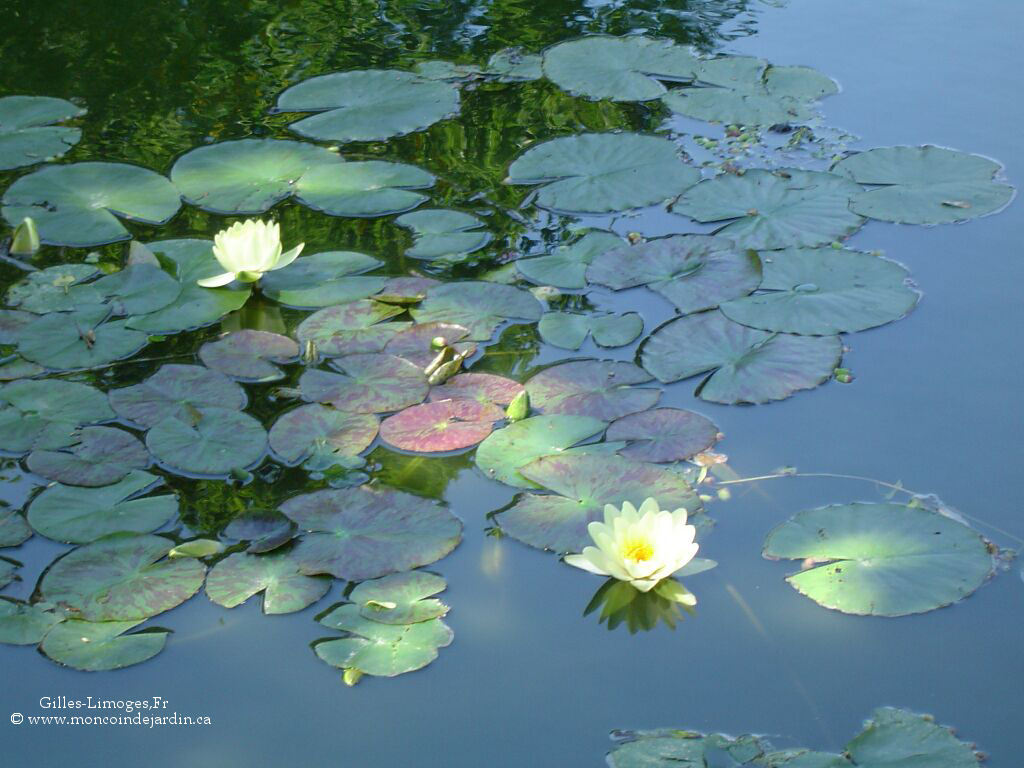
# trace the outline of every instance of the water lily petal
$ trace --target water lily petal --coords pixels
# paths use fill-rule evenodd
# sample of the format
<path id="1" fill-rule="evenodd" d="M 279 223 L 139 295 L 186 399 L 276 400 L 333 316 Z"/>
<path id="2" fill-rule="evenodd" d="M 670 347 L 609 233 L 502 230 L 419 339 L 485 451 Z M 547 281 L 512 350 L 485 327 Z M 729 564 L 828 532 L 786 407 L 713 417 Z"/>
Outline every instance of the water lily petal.
<path id="1" fill-rule="evenodd" d="M 279 257 L 276 264 L 271 267 L 269 271 L 277 270 L 287 266 L 292 263 L 295 259 L 302 251 L 304 247 L 304 243 L 301 243 Z"/>
<path id="2" fill-rule="evenodd" d="M 198 285 L 209 288 L 220 287 L 227 285 L 235 279 L 235 273 L 231 272 L 227 272 L 225 273 L 208 278 L 201 279 L 197 281 Z"/>

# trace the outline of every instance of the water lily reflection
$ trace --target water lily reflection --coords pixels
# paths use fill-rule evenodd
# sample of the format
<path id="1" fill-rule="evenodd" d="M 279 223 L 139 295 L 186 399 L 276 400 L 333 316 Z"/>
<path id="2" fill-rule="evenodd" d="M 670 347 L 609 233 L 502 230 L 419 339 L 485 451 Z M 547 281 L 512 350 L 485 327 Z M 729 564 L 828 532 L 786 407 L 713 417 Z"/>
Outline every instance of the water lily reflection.
<path id="1" fill-rule="evenodd" d="M 199 285 L 206 287 L 217 287 L 227 285 L 234 280 L 250 283 L 258 281 L 264 273 L 288 266 L 302 251 L 304 243 L 282 254 L 279 225 L 275 222 L 267 223 L 259 220 L 251 219 L 244 222 L 237 222 L 230 227 L 217 233 L 214 239 L 213 254 L 226 271 L 222 274 L 199 280 Z"/>
<path id="2" fill-rule="evenodd" d="M 584 617 L 600 609 L 599 621 L 606 624 L 610 631 L 624 624 L 631 634 L 652 630 L 662 623 L 672 629 L 684 618 L 683 611 L 695 616 L 696 597 L 681 584 L 673 579 L 664 579 L 649 591 L 642 592 L 627 582 L 609 578 L 596 592 L 584 612 Z"/>

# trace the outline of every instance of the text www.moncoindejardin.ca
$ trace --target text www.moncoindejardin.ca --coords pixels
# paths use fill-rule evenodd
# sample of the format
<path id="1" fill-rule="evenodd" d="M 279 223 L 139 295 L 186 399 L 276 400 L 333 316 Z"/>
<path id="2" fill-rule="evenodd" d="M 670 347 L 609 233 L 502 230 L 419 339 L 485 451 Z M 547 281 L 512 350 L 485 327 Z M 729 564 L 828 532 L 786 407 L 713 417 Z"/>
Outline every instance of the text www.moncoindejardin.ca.
<path id="1" fill-rule="evenodd" d="M 212 725 L 210 716 L 193 716 L 181 715 L 175 712 L 167 715 L 117 715 L 95 716 L 88 715 L 34 716 L 25 716 L 25 722 L 30 725 L 51 725 L 56 726 L 73 725 L 131 725 L 153 727 L 166 726 Z"/>

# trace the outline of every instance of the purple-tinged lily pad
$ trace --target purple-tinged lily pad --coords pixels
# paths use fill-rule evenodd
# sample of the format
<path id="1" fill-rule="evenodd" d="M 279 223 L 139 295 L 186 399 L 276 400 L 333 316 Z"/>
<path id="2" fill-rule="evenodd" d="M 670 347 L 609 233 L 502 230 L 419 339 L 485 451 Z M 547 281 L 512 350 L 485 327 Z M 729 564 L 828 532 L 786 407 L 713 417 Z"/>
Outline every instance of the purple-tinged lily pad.
<path id="1" fill-rule="evenodd" d="M 303 573 L 311 574 L 328 573 L 338 578 L 354 581 L 361 581 L 415 568 L 435 562 L 450 553 L 461 539 L 462 523 L 445 507 L 431 500 L 386 488 L 377 489 L 363 486 L 354 489 L 319 491 L 294 497 L 281 505 L 281 510 L 305 532 L 293 551 Z"/>
<path id="2" fill-rule="evenodd" d="M 173 364 L 165 364 L 147 379 L 139 384 L 109 391 L 109 403 L 120 419 L 149 428 L 169 417 L 187 421 L 196 419 L 197 413 L 207 408 L 242 410 L 247 402 L 244 390 L 224 374 L 201 366 Z"/>
<path id="3" fill-rule="evenodd" d="M 458 398 L 419 404 L 403 410 L 385 419 L 380 426 L 381 437 L 384 442 L 400 449 L 420 453 L 430 453 L 460 450 L 478 444 L 492 432 L 494 423 L 504 418 L 504 411 L 496 405 L 475 400 Z"/>
<path id="4" fill-rule="evenodd" d="M 618 451 L 620 455 L 639 461 L 664 463 L 684 460 L 713 446 L 719 439 L 718 427 L 706 417 L 691 411 L 664 407 L 627 415 L 613 422 L 606 432 L 606 440 L 630 440 L 628 446 Z"/>
<path id="5" fill-rule="evenodd" d="M 354 413 L 315 403 L 298 407 L 281 415 L 270 430 L 269 439 L 271 450 L 287 464 L 295 465 L 314 454 L 321 454 L 326 451 L 348 457 L 356 456 L 368 447 L 376 437 L 378 429 L 378 419 L 371 413 Z"/>
<path id="6" fill-rule="evenodd" d="M 469 329 L 469 340 L 488 341 L 499 325 L 508 320 L 520 320 L 533 323 L 539 319 L 543 309 L 540 303 L 528 292 L 513 286 L 477 281 L 444 283 L 431 288 L 420 306 L 410 311 L 417 323 L 439 322 L 456 323 Z"/>
<path id="7" fill-rule="evenodd" d="M 28 456 L 27 465 L 30 471 L 49 480 L 76 486 L 103 486 L 118 482 L 132 470 L 146 467 L 150 461 L 148 452 L 139 440 L 129 433 L 116 428 L 95 426 L 80 429 L 76 443 L 58 450 L 35 450 Z"/>
<path id="8" fill-rule="evenodd" d="M 199 350 L 200 359 L 208 367 L 233 378 L 248 382 L 266 382 L 278 380 L 285 374 L 273 363 L 287 363 L 293 361 L 299 354 L 298 344 L 291 338 L 271 332 L 247 329 L 242 329 L 231 333 L 216 341 L 206 343 Z"/>
<path id="9" fill-rule="evenodd" d="M 425 323 L 413 325 L 399 332 L 384 346 L 384 352 L 401 357 L 412 362 L 422 369 L 426 368 L 434 359 L 440 351 L 432 346 L 433 339 L 440 337 L 449 345 L 453 346 L 459 353 L 464 353 L 467 358 L 476 352 L 476 344 L 469 342 L 458 343 L 468 335 L 469 330 L 463 326 L 446 323 Z"/>
<path id="10" fill-rule="evenodd" d="M 231 521 L 224 530 L 224 535 L 231 538 L 250 542 L 247 551 L 253 553 L 269 552 L 292 540 L 296 529 L 295 524 L 277 510 L 254 509 L 250 510 Z"/>
<path id="11" fill-rule="evenodd" d="M 331 587 L 332 580 L 325 576 L 309 576 L 300 572 L 298 563 L 290 551 L 265 554 L 235 553 L 220 561 L 211 569 L 206 581 L 206 593 L 213 602 L 228 608 L 236 607 L 257 593 L 263 592 L 263 613 L 268 614 L 286 614 L 302 610 L 322 598 Z"/>
<path id="12" fill-rule="evenodd" d="M 380 292 L 373 297 L 377 301 L 393 304 L 408 304 L 417 303 L 425 297 L 429 289 L 441 283 L 437 279 L 413 275 L 390 278 Z"/>
<path id="13" fill-rule="evenodd" d="M 450 379 L 444 385 L 432 387 L 429 399 L 434 401 L 459 398 L 472 399 L 482 403 L 491 403 L 501 406 L 508 406 L 514 398 L 524 391 L 523 385 L 511 379 L 492 374 L 467 372 L 458 374 Z"/>
<path id="14" fill-rule="evenodd" d="M 226 476 L 236 469 L 243 469 L 256 464 L 263 457 L 267 442 L 267 435 L 259 421 L 245 413 L 229 409 L 208 407 L 197 413 L 195 418 L 167 417 L 152 427 L 146 435 L 146 444 L 155 459 L 168 469 L 180 474 L 200 476 Z"/>
<path id="15" fill-rule="evenodd" d="M 378 354 L 358 354 L 335 360 L 333 364 L 341 373 L 332 373 L 320 370 L 309 370 L 300 378 L 300 387 L 304 398 L 313 402 L 330 403 L 340 410 L 356 413 L 382 413 L 396 411 L 423 402 L 429 388 L 423 371 L 411 362 L 392 355 Z"/>
<path id="16" fill-rule="evenodd" d="M 312 341 L 320 354 L 330 356 L 380 351 L 396 333 L 408 327 L 409 323 L 382 323 L 386 320 L 404 312 L 404 308 L 367 299 L 363 299 L 322 309 L 309 316 L 298 326 L 296 333 L 300 346 Z"/>
<path id="17" fill-rule="evenodd" d="M 635 412 L 649 409 L 657 403 L 661 395 L 661 389 L 637 388 L 630 385 L 651 381 L 651 375 L 632 363 L 617 361 L 583 360 L 559 364 L 543 370 L 525 383 L 531 404 L 538 412 L 546 414 L 565 414 L 589 416 L 607 421 Z"/>

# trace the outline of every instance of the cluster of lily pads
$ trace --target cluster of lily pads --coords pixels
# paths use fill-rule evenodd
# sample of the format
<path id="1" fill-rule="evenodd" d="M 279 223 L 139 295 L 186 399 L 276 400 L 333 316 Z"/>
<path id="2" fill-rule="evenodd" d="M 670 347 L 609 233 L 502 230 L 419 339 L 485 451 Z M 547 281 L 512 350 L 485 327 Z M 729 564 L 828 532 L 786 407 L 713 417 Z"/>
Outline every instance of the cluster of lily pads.
<path id="1" fill-rule="evenodd" d="M 199 285 L 225 273 L 203 238 L 131 242 L 123 268 L 108 273 L 89 260 L 34 270 L 8 289 L 0 316 L 0 343 L 11 350 L 0 372 L 0 445 L 52 485 L 0 520 L 0 546 L 17 546 L 34 533 L 77 546 L 47 569 L 31 602 L 0 600 L 0 641 L 35 645 L 56 662 L 83 669 L 109 669 L 143 661 L 163 649 L 166 629 L 130 630 L 205 589 L 211 601 L 231 608 L 262 591 L 265 613 L 297 612 L 322 599 L 334 578 L 358 585 L 320 623 L 348 634 L 316 644 L 316 653 L 354 682 L 363 674 L 394 675 L 427 665 L 452 638 L 435 595 L 445 582 L 418 569 L 447 556 L 461 541 L 462 523 L 445 505 L 375 483 L 365 457 L 371 447 L 434 456 L 475 449 L 475 464 L 486 476 L 520 490 L 510 505 L 491 514 L 499 531 L 538 549 L 579 553 L 603 507 L 654 497 L 663 509 L 685 509 L 701 536 L 711 527 L 696 489 L 708 474 L 705 454 L 722 436 L 710 419 L 688 410 L 658 406 L 664 384 L 701 375 L 699 397 L 725 404 L 769 402 L 833 378 L 843 355 L 840 334 L 876 327 L 906 315 L 919 301 L 904 266 L 840 244 L 869 218 L 923 224 L 960 221 L 997 210 L 1013 196 L 988 159 L 936 147 L 881 148 L 840 158 L 829 171 L 754 169 L 713 175 L 684 161 L 671 137 L 627 132 L 561 136 L 529 147 L 508 167 L 508 184 L 534 187 L 523 202 L 562 218 L 661 206 L 680 233 L 647 241 L 597 230 L 516 262 L 500 281 L 436 279 L 491 242 L 484 220 L 462 209 L 423 208 L 436 177 L 407 163 L 344 158 L 336 144 L 384 140 L 419 130 L 458 113 L 462 91 L 483 80 L 512 83 L 544 77 L 580 98 L 659 103 L 676 114 L 707 120 L 768 126 L 805 120 L 836 84 L 813 70 L 736 56 L 700 57 L 666 40 L 594 36 L 558 44 L 541 54 L 502 52 L 483 67 L 427 62 L 414 71 L 362 70 L 313 77 L 280 94 L 277 111 L 309 113 L 289 127 L 304 139 L 252 138 L 203 145 L 179 157 L 167 177 L 138 166 L 101 162 L 50 165 L 20 177 L 3 194 L 3 216 L 13 225 L 31 217 L 44 243 L 85 248 L 131 238 L 124 220 L 161 226 L 186 203 L 216 215 L 261 215 L 286 200 L 336 217 L 383 217 L 414 233 L 407 256 L 436 270 L 394 276 L 375 256 L 341 250 L 304 255 L 252 284 Z M 896 616 L 944 606 L 974 591 L 994 570 L 989 543 L 965 526 L 924 507 L 889 504 L 831 507 L 799 514 L 769 534 L 764 555 L 815 563 L 789 581 L 820 604 L 851 613 Z M 505 323 L 536 324 L 543 340 L 562 348 L 629 346 L 644 333 L 640 314 L 551 310 L 538 297 L 590 286 L 622 291 L 643 286 L 667 299 L 679 313 L 641 342 L 635 362 L 585 359 L 556 363 L 521 381 L 468 369 Z M 304 493 L 231 522 L 217 540 L 176 543 L 154 532 L 181 518 L 176 495 L 159 492 L 161 473 L 245 483 L 264 462 L 305 469 L 338 487 Z M 142 382 L 105 391 L 95 375 L 169 336 L 210 326 L 245 305 L 255 291 L 300 316 L 291 336 L 248 328 L 204 339 L 196 358 L 165 364 Z M 0 98 L 0 167 L 22 167 L 63 153 L 78 138 L 77 129 L 56 125 L 81 113 L 67 101 Z M 294 404 L 267 424 L 252 413 L 270 400 Z"/>

